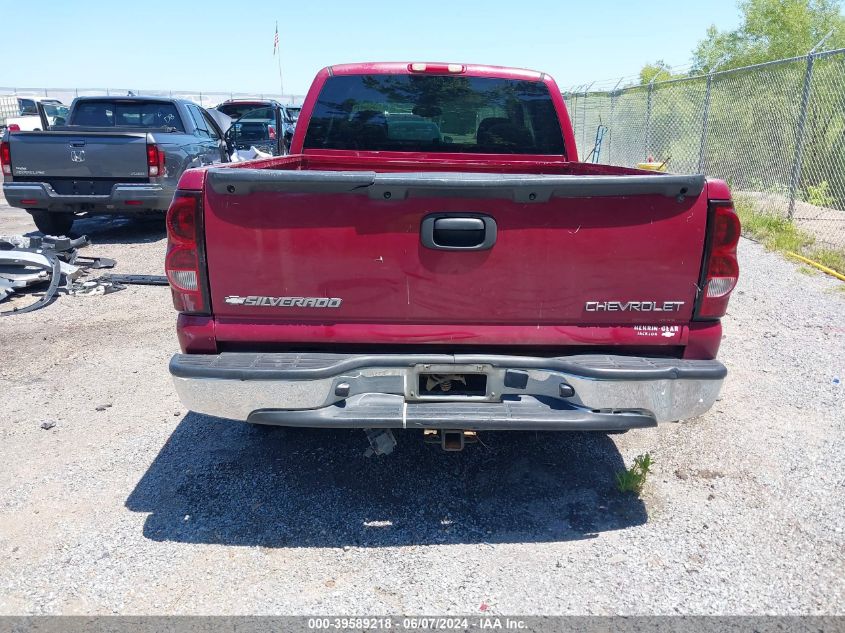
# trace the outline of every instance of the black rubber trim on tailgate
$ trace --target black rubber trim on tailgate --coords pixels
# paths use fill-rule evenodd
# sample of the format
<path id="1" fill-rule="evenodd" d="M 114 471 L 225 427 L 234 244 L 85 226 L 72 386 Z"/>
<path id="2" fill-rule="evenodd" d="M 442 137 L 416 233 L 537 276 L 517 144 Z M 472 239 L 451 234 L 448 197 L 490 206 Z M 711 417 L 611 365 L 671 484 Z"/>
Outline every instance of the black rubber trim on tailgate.
<path id="1" fill-rule="evenodd" d="M 507 198 L 522 203 L 537 203 L 547 201 L 551 198 L 609 197 L 643 195 L 660 195 L 681 200 L 697 197 L 704 189 L 705 177 L 701 175 L 674 175 L 657 173 L 645 175 L 600 176 L 537 175 L 533 174 L 498 174 L 451 172 L 381 173 L 369 171 L 347 171 L 240 169 L 212 168 L 207 171 L 207 181 L 216 193 L 224 195 L 248 195 L 257 191 L 312 193 L 348 193 L 366 195 L 372 198 L 398 200 L 409 196 L 430 197 Z"/>
<path id="2" fill-rule="evenodd" d="M 404 401 L 402 396 L 382 394 L 365 394 L 339 404 L 311 410 L 259 410 L 250 414 L 247 421 L 251 423 L 295 427 L 447 429 L 474 430 L 617 431 L 658 426 L 655 417 L 646 411 L 626 411 L 610 412 L 550 406 L 530 396 L 498 403 L 408 403 L 403 412 Z"/>
<path id="3" fill-rule="evenodd" d="M 700 379 L 713 380 L 723 379 L 728 371 L 719 361 L 632 357 L 608 355 L 585 355 L 553 358 L 495 355 L 424 355 L 404 354 L 370 355 L 307 353 L 224 353 L 217 355 L 176 354 L 172 357 L 169 368 L 171 375 L 182 378 L 202 378 L 244 380 L 309 380 L 333 377 L 352 370 L 370 367 L 409 367 L 420 364 L 485 364 L 503 368 L 524 369 L 544 369 L 588 378 L 610 380 Z"/>

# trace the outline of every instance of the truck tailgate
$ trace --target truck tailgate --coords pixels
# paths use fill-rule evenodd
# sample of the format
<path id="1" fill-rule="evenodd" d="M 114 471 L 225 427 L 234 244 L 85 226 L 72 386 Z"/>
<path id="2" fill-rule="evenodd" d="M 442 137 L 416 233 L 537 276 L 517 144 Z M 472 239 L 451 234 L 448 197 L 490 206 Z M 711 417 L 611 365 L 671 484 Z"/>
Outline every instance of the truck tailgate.
<path id="1" fill-rule="evenodd" d="M 685 324 L 692 318 L 708 217 L 704 177 L 655 175 L 597 176 L 552 176 L 463 173 L 380 173 L 361 171 L 296 171 L 245 169 L 212 169 L 207 172 L 204 207 L 207 262 L 213 311 L 217 318 L 275 324 L 460 324 L 512 326 Z"/>
<path id="2" fill-rule="evenodd" d="M 142 133 L 81 132 L 50 131 L 14 133 L 10 135 L 10 140 L 14 177 L 38 177 L 51 183 L 53 179 L 130 179 L 147 178 L 147 135 Z"/>

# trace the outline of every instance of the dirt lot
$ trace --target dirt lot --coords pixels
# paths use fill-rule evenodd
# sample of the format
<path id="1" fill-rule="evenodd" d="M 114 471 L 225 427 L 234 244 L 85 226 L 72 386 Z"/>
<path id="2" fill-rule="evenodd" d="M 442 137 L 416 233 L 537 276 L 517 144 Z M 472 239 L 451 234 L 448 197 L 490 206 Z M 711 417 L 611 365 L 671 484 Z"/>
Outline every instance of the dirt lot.
<path id="1" fill-rule="evenodd" d="M 843 284 L 802 270 L 750 242 L 741 243 L 742 280 L 727 319 L 722 357 L 730 372 L 722 398 L 708 416 L 623 435 L 504 433 L 483 434 L 484 445 L 447 455 L 407 433 L 391 457 L 365 460 L 362 432 L 264 430 L 185 412 L 175 396 L 165 367 L 177 344 L 167 287 L 135 287 L 104 297 L 63 297 L 36 313 L 0 318 L 0 557 L 0 614 L 350 613 L 845 613 L 845 336 Z M 165 242 L 161 222 L 85 221 L 78 226 L 96 242 L 85 254 L 114 257 L 121 273 L 160 273 Z M 657 462 L 641 501 L 615 491 L 613 474 L 648 450 Z M 0 235 L 32 231 L 27 215 L 0 207 Z"/>

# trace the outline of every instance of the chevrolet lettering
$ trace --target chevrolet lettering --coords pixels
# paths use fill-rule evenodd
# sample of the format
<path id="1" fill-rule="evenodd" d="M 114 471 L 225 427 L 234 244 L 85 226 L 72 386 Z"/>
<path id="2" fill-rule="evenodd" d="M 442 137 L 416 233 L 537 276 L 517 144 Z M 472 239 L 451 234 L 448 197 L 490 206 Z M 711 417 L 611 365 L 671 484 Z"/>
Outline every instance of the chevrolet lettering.
<path id="1" fill-rule="evenodd" d="M 605 311 L 612 312 L 616 311 L 621 312 L 676 312 L 680 311 L 685 302 L 683 301 L 666 301 L 662 302 L 652 301 L 629 301 L 625 302 L 615 301 L 587 301 L 584 308 L 588 312 L 600 312 Z"/>

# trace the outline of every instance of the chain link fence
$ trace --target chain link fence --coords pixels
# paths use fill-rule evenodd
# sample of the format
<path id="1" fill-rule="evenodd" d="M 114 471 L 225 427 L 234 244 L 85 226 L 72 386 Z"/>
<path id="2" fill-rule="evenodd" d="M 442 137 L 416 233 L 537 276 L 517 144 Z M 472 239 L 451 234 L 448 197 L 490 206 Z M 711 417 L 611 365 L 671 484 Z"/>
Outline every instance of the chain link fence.
<path id="1" fill-rule="evenodd" d="M 659 162 L 667 161 L 668 171 L 705 174 L 726 180 L 737 198 L 754 205 L 757 211 L 794 220 L 800 228 L 814 237 L 817 243 L 845 251 L 845 49 L 841 49 L 700 76 L 609 90 L 576 89 L 563 93 L 573 122 L 580 159 L 632 167 L 650 157 Z"/>
<path id="2" fill-rule="evenodd" d="M 212 107 L 228 99 L 246 98 L 259 99 L 274 99 L 286 105 L 300 105 L 304 99 L 304 95 L 269 93 L 261 93 L 206 91 L 149 90 L 126 88 L 34 88 L 0 87 L 0 95 L 15 95 L 23 97 L 44 97 L 58 99 L 68 105 L 76 96 L 125 96 L 131 93 L 138 96 L 152 96 L 185 99 L 192 101 L 203 107 Z"/>

